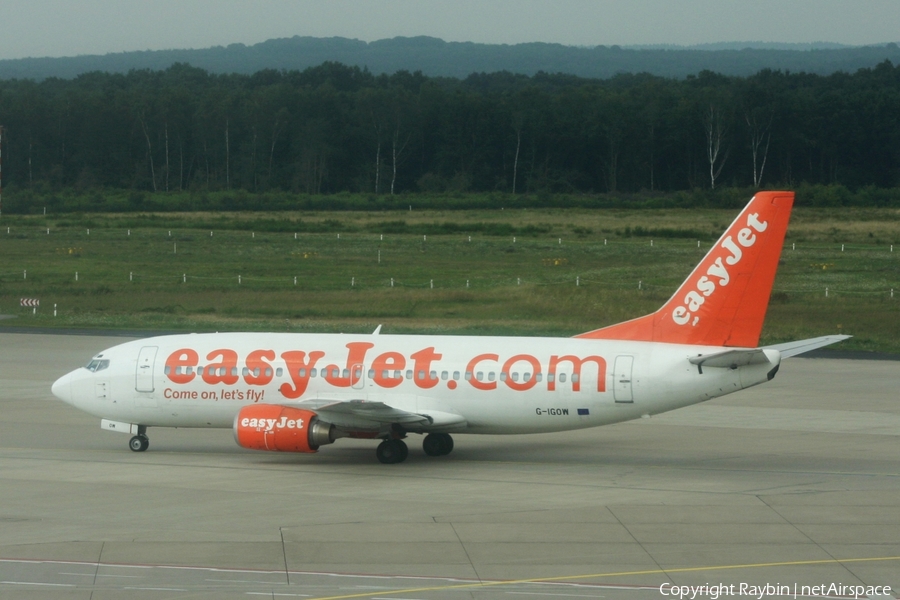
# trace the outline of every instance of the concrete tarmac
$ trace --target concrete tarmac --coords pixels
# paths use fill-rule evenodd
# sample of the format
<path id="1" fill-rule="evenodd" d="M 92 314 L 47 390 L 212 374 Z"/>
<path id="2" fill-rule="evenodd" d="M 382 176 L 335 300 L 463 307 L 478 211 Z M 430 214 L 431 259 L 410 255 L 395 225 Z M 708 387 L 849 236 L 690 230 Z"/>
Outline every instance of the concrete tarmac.
<path id="1" fill-rule="evenodd" d="M 456 448 L 448 457 L 428 458 L 413 435 L 407 462 L 395 466 L 377 463 L 372 441 L 342 440 L 314 455 L 270 454 L 239 449 L 228 430 L 151 429 L 147 453 L 129 452 L 126 435 L 100 431 L 98 420 L 54 399 L 49 388 L 57 376 L 86 363 L 93 354 L 126 338 L 0 333 L 0 598 L 137 599 L 282 597 L 391 599 L 632 598 L 672 597 L 671 585 L 725 584 L 732 597 L 778 597 L 753 588 L 812 597 L 815 590 L 853 598 L 853 588 L 805 589 L 801 586 L 891 586 L 894 598 L 900 589 L 900 362 L 789 358 L 773 382 L 697 406 L 634 422 L 570 433 L 505 437 L 455 436 Z"/>

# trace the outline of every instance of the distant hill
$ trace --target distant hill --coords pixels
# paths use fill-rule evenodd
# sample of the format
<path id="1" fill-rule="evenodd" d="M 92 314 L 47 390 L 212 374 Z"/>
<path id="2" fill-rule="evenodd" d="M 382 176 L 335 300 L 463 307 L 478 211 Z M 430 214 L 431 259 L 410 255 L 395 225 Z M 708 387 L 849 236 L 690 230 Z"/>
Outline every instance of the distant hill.
<path id="1" fill-rule="evenodd" d="M 249 46 L 238 44 L 195 50 L 142 51 L 58 58 L 29 58 L 0 61 L 0 79 L 21 79 L 72 78 L 90 71 L 125 72 L 134 69 L 163 70 L 175 63 L 186 63 L 216 73 L 252 73 L 263 69 L 300 70 L 329 61 L 368 68 L 373 73 L 393 73 L 400 70 L 421 71 L 426 75 L 464 78 L 472 73 L 505 71 L 530 75 L 540 72 L 563 73 L 592 78 L 607 78 L 622 72 L 645 72 L 666 77 L 682 78 L 706 70 L 734 76 L 746 76 L 767 69 L 826 75 L 838 71 L 852 72 L 889 60 L 895 64 L 900 63 L 900 47 L 894 43 L 876 46 L 848 47 L 831 44 L 796 44 L 730 43 L 688 47 L 625 47 L 613 46 L 579 47 L 545 43 L 526 43 L 513 45 L 449 42 L 429 37 L 397 38 L 368 42 L 344 38 L 295 37 L 275 39 Z"/>

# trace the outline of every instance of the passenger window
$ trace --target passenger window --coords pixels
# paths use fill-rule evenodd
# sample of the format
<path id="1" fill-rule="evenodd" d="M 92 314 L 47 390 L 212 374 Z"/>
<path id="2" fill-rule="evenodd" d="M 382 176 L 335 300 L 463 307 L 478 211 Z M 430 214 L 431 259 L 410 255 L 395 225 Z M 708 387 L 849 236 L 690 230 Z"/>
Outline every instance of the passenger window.
<path id="1" fill-rule="evenodd" d="M 407 370 L 406 373 L 406 379 L 410 380 L 411 379 L 413 378 L 413 371 L 411 370 Z"/>
<path id="2" fill-rule="evenodd" d="M 507 373 L 505 372 L 501 372 L 500 375 L 500 381 L 506 381 L 507 377 Z"/>
<path id="3" fill-rule="evenodd" d="M 430 380 L 435 380 L 437 379 L 437 375 L 436 371 L 431 371 L 429 375 L 430 375 Z"/>
<path id="4" fill-rule="evenodd" d="M 349 376 L 349 370 L 347 369 L 343 369 L 342 376 L 344 378 L 348 378 Z"/>
<path id="5" fill-rule="evenodd" d="M 247 376 L 250 374 L 249 369 L 246 367 L 245 366 L 242 370 L 242 376 L 246 377 Z"/>
<path id="6" fill-rule="evenodd" d="M 318 371 L 316 368 L 311 368 L 310 371 L 310 377 L 317 377 Z"/>
<path id="7" fill-rule="evenodd" d="M 369 379 L 373 379 L 375 376 L 375 371 L 374 369 L 370 369 L 368 372 L 368 377 Z"/>
<path id="8" fill-rule="evenodd" d="M 512 375 L 512 380 L 517 382 L 518 380 L 519 375 L 517 372 L 513 372 Z"/>
<path id="9" fill-rule="evenodd" d="M 201 366 L 200 365 L 197 369 L 197 374 L 200 376 L 202 376 L 204 372 L 205 367 Z"/>
<path id="10" fill-rule="evenodd" d="M 472 372 L 466 371 L 464 377 L 466 381 L 471 381 L 472 377 Z"/>
<path id="11" fill-rule="evenodd" d="M 572 375 L 571 380 L 574 384 L 575 383 L 579 381 L 579 374 L 575 373 L 573 374 Z"/>
<path id="12" fill-rule="evenodd" d="M 547 376 L 547 381 L 550 382 L 554 382 L 555 378 L 555 376 L 553 373 L 549 373 Z"/>
<path id="13" fill-rule="evenodd" d="M 393 378 L 396 379 L 400 379 L 402 376 L 402 372 L 399 370 L 395 370 L 394 373 Z"/>
<path id="14" fill-rule="evenodd" d="M 441 379 L 443 380 L 447 380 L 449 376 L 449 375 L 447 371 L 442 371 L 441 375 Z"/>
<path id="15" fill-rule="evenodd" d="M 306 370 L 305 368 L 301 368 L 298 373 L 299 377 L 304 378 L 306 377 Z"/>
<path id="16" fill-rule="evenodd" d="M 530 381 L 531 377 L 531 374 L 529 373 L 524 373 L 523 376 L 523 381 L 526 382 Z"/>
<path id="17" fill-rule="evenodd" d="M 335 378 L 339 376 L 339 369 L 337 368 L 333 368 L 332 371 L 331 376 Z"/>
<path id="18" fill-rule="evenodd" d="M 272 369 L 270 368 L 266 368 L 265 372 L 265 376 L 267 377 L 271 377 L 272 375 Z"/>
<path id="19" fill-rule="evenodd" d="M 483 372 L 477 372 L 476 377 L 477 380 L 479 381 L 483 381 Z"/>
<path id="20" fill-rule="evenodd" d="M 164 373 L 165 375 L 169 375 L 171 372 L 171 367 L 168 365 L 166 365 L 164 369 Z M 92 370 L 89 364 L 86 368 L 87 368 L 90 370 Z"/>
<path id="21" fill-rule="evenodd" d="M 417 378 L 420 380 L 424 380 L 425 378 L 425 372 L 421 370 L 419 372 L 418 370 Z"/>
<path id="22" fill-rule="evenodd" d="M 459 380 L 460 376 L 460 374 L 458 371 L 454 371 L 453 374 L 453 379 L 455 380 Z"/>
<path id="23" fill-rule="evenodd" d="M 238 374 L 238 368 L 236 367 L 232 367 L 231 370 L 231 375 L 233 376 L 237 376 Z"/>
<path id="24" fill-rule="evenodd" d="M 488 381 L 494 381 L 495 377 L 495 373 L 493 372 L 489 372 L 488 375 Z"/>
<path id="25" fill-rule="evenodd" d="M 283 373 L 282 367 L 281 369 L 280 367 L 276 369 L 276 375 L 277 377 L 281 377 Z"/>
<path id="26" fill-rule="evenodd" d="M 563 382 L 562 383 L 566 382 L 566 375 L 565 373 L 561 373 L 558 375 L 559 381 L 559 382 Z"/>
<path id="27" fill-rule="evenodd" d="M 540 373 L 535 374 L 535 376 L 536 382 L 541 382 L 542 380 L 542 374 Z"/>

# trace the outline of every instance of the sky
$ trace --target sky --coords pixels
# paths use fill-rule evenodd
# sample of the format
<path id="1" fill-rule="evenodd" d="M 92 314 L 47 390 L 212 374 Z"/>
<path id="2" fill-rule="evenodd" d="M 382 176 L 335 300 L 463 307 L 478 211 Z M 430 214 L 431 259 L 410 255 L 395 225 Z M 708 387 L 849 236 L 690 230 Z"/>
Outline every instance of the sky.
<path id="1" fill-rule="evenodd" d="M 301 36 L 354 38 L 367 41 L 396 37 L 426 35 L 453 41 L 492 43 L 552 42 L 577 46 L 665 44 L 689 45 L 719 42 L 831 42 L 860 45 L 900 41 L 900 0 L 355 0 L 0 0 L 0 59 L 93 54 L 139 50 L 199 48 L 236 43 L 253 44 L 274 38 Z"/>

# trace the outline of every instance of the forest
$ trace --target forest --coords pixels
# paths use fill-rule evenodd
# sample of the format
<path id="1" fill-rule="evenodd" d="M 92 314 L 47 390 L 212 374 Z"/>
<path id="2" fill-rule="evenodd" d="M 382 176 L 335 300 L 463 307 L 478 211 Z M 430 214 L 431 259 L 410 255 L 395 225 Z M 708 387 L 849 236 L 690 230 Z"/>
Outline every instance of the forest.
<path id="1" fill-rule="evenodd" d="M 281 192 L 313 196 L 343 193 L 392 196 L 408 193 L 500 192 L 504 194 L 641 195 L 734 188 L 829 186 L 871 199 L 871 203 L 899 205 L 895 191 L 900 183 L 900 68 L 886 61 L 873 68 L 827 75 L 764 70 L 747 77 L 730 77 L 706 71 L 679 80 L 637 73 L 596 80 L 561 74 L 478 73 L 459 79 L 401 71 L 388 75 L 330 62 L 300 71 L 263 70 L 251 75 L 219 75 L 181 63 L 162 71 L 136 70 L 123 74 L 92 72 L 72 79 L 0 80 L 0 115 L 4 212 L 34 212 L 30 198 L 63 189 L 153 192 Z"/>

